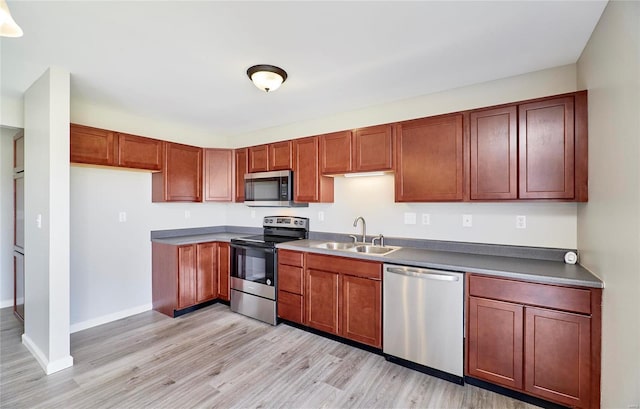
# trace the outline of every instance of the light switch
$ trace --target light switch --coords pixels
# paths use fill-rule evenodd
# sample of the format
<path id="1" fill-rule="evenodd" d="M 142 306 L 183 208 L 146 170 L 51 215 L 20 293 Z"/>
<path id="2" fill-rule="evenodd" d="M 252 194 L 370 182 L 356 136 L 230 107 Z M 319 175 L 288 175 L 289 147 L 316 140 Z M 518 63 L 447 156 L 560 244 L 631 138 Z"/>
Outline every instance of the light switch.
<path id="1" fill-rule="evenodd" d="M 325 216 L 323 211 L 319 211 L 318 214 L 318 220 L 320 221 L 324 221 L 324 218 Z"/>
<path id="2" fill-rule="evenodd" d="M 410 212 L 405 212 L 404 215 L 404 224 L 410 225 L 411 224 L 415 225 L 416 223 L 416 213 Z"/>
<path id="3" fill-rule="evenodd" d="M 36 224 L 37 228 L 41 229 L 42 227 L 42 215 L 40 214 L 38 214 L 36 218 Z"/>

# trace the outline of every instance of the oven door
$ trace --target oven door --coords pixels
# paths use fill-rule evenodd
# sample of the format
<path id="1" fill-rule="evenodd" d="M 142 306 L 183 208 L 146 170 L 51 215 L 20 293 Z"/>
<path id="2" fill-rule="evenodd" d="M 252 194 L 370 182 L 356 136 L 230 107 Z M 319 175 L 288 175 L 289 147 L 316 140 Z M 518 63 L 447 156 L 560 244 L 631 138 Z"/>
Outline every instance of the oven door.
<path id="1" fill-rule="evenodd" d="M 230 244 L 231 250 L 231 288 L 246 293 L 255 295 L 273 300 L 275 300 L 275 286 L 277 262 L 276 257 L 276 248 L 269 246 L 262 246 L 256 243 L 237 243 L 233 242 Z"/>

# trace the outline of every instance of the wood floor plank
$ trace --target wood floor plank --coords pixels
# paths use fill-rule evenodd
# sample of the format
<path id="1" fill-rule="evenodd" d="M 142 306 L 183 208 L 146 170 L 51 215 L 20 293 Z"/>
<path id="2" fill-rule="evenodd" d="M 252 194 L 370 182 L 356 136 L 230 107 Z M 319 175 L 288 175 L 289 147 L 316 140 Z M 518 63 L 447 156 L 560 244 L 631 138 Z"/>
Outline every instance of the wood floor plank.
<path id="1" fill-rule="evenodd" d="M 301 408 L 482 408 L 493 407 L 521 409 L 534 407 L 469 385 L 460 386 L 387 362 L 383 357 L 286 325 L 273 326 L 230 312 L 227 306 L 217 304 L 174 319 L 151 311 L 71 334 L 71 352 L 75 366 L 46 377 L 35 360 L 21 343 L 22 324 L 14 318 L 10 308 L 0 309 L 0 408 Z"/>

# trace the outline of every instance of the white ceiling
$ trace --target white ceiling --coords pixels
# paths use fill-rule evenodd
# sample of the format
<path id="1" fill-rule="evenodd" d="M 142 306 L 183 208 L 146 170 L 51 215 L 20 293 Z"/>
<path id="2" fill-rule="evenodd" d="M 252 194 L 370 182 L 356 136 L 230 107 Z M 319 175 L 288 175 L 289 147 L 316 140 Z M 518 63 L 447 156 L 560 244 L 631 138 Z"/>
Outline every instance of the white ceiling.
<path id="1" fill-rule="evenodd" d="M 228 136 L 444 90 L 576 62 L 605 7 L 606 1 L 482 1 L 346 2 L 306 1 L 289 2 L 139 1 L 14 1 L 8 1 L 13 17 L 24 30 L 23 38 L 0 40 L 2 94 L 15 99 L 49 66 L 60 66 L 71 72 L 71 98 L 150 118 L 163 118 L 205 129 L 218 136 Z M 275 93 L 265 94 L 253 86 L 246 75 L 247 67 L 262 63 L 278 65 L 288 71 L 289 79 Z"/>

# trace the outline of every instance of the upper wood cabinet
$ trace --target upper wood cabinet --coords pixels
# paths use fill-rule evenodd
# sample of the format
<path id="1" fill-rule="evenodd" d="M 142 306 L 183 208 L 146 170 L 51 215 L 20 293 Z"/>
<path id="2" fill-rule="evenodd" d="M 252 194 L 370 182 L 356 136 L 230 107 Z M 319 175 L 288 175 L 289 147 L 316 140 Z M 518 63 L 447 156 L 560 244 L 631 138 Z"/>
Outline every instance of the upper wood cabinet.
<path id="1" fill-rule="evenodd" d="M 334 198 L 334 185 L 333 178 L 322 176 L 320 172 L 319 160 L 320 156 L 320 148 L 319 137 L 309 137 L 293 140 L 295 170 L 294 168 L 294 198 L 295 202 L 309 203 L 310 202 L 333 202 Z"/>
<path id="2" fill-rule="evenodd" d="M 204 200 L 208 201 L 229 202 L 233 200 L 233 168 L 232 164 L 233 160 L 233 151 L 228 149 L 204 149 Z"/>
<path id="3" fill-rule="evenodd" d="M 339 174 L 351 172 L 353 168 L 352 159 L 353 159 L 352 150 L 352 131 L 343 131 L 319 136 L 322 155 L 320 159 L 322 174 Z"/>
<path id="4" fill-rule="evenodd" d="M 328 134 L 320 136 L 321 148 L 321 173 L 329 175 L 341 174 L 353 172 L 386 171 L 392 170 L 393 166 L 392 143 L 392 126 L 390 124 Z"/>
<path id="5" fill-rule="evenodd" d="M 452 114 L 404 122 L 397 125 L 395 145 L 396 159 L 395 188 L 395 202 L 459 201 L 463 199 L 463 114 Z"/>
<path id="6" fill-rule="evenodd" d="M 118 148 L 118 141 L 115 133 L 111 131 L 80 125 L 70 124 L 70 161 L 74 163 L 79 163 L 100 165 L 113 166 L 117 166 Z"/>
<path id="7" fill-rule="evenodd" d="M 122 133 L 118 133 L 118 159 L 117 164 L 122 167 L 153 170 L 162 170 L 163 151 L 164 145 L 162 141 L 144 137 Z"/>
<path id="8" fill-rule="evenodd" d="M 15 173 L 24 172 L 24 135 L 23 131 L 19 132 L 14 138 L 13 144 L 14 148 L 13 153 L 14 151 L 13 158 L 13 172 Z"/>
<path id="9" fill-rule="evenodd" d="M 268 166 L 269 171 L 284 170 L 293 170 L 293 151 L 292 146 L 293 142 L 290 140 L 279 142 L 268 144 L 269 157 Z"/>
<path id="10" fill-rule="evenodd" d="M 234 157 L 235 177 L 235 188 L 234 201 L 239 203 L 244 202 L 245 198 L 244 177 L 248 171 L 247 148 L 241 148 L 234 151 L 235 159 Z"/>
<path id="11" fill-rule="evenodd" d="M 471 112 L 469 117 L 470 141 L 470 200 L 485 200 L 514 199 L 518 198 L 517 183 L 517 145 L 518 141 L 517 128 L 517 108 L 515 105 L 501 108 L 475 111 Z"/>
<path id="12" fill-rule="evenodd" d="M 258 146 L 253 146 L 248 148 L 248 171 L 251 173 L 256 172 L 269 171 L 269 154 L 268 145 L 260 145 Z"/>
<path id="13" fill-rule="evenodd" d="M 251 147 L 247 148 L 248 162 L 248 172 L 252 173 L 255 172 L 283 170 L 289 170 L 293 169 L 292 141 L 285 141 Z"/>
<path id="14" fill-rule="evenodd" d="M 393 169 L 392 132 L 392 126 L 389 124 L 357 129 L 353 133 L 353 171 L 357 172 L 378 171 L 384 171 Z"/>
<path id="15" fill-rule="evenodd" d="M 519 106 L 519 155 L 520 165 L 519 174 L 520 178 L 519 197 L 525 199 L 573 199 L 575 195 L 574 182 L 575 171 L 574 164 L 574 97 L 565 97 L 524 104 Z"/>
<path id="16" fill-rule="evenodd" d="M 163 168 L 164 171 L 152 174 L 152 202 L 170 202 L 174 201 L 191 202 L 200 202 L 202 199 L 202 162 L 203 152 L 202 148 L 174 143 L 165 142 Z"/>

